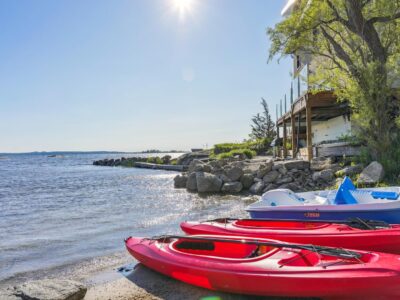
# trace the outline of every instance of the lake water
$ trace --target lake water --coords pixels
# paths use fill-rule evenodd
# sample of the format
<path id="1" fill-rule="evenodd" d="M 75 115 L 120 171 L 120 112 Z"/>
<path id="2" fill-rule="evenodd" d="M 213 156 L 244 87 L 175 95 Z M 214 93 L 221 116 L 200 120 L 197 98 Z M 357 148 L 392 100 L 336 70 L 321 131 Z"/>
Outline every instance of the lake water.
<path id="1" fill-rule="evenodd" d="M 173 172 L 131 168 L 92 166 L 93 160 L 134 156 L 138 154 L 98 154 L 94 153 L 78 154 L 65 153 L 62 157 L 50 157 L 46 154 L 26 154 L 0 155 L 0 282 L 28 272 L 33 279 L 35 272 L 55 267 L 72 264 L 89 258 L 105 256 L 113 253 L 125 251 L 123 239 L 129 235 L 148 236 L 179 232 L 179 223 L 184 220 L 213 218 L 223 216 L 243 215 L 246 204 L 239 197 L 223 196 L 201 197 L 195 194 L 173 188 L 173 178 L 177 173 Z"/>

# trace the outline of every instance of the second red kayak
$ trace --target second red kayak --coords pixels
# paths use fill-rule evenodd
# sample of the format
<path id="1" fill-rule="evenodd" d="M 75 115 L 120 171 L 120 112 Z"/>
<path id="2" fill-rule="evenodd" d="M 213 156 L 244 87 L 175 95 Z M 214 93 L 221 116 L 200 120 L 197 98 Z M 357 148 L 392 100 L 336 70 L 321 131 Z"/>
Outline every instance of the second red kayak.
<path id="1" fill-rule="evenodd" d="M 210 234 L 253 237 L 267 238 L 295 243 L 312 244 L 370 251 L 386 252 L 391 253 L 400 254 L 400 225 L 375 226 L 361 220 L 357 220 L 353 223 L 343 224 L 313 222 L 291 221 L 259 220 L 255 219 L 219 219 L 215 220 L 202 222 L 185 222 L 181 223 L 181 227 L 184 232 L 188 234 Z"/>

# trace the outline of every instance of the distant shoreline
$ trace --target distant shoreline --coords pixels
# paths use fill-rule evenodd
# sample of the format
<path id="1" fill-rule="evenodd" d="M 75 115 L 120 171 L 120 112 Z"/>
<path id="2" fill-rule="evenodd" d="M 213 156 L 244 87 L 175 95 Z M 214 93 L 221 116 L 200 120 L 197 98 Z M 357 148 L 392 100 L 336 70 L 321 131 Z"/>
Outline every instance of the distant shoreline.
<path id="1" fill-rule="evenodd" d="M 0 152 L 0 155 L 47 155 L 72 154 L 145 154 L 166 153 L 186 153 L 191 151 L 173 150 L 166 151 L 150 150 L 146 150 L 144 151 L 135 151 L 131 152 L 119 151 L 44 151 L 22 152 Z"/>

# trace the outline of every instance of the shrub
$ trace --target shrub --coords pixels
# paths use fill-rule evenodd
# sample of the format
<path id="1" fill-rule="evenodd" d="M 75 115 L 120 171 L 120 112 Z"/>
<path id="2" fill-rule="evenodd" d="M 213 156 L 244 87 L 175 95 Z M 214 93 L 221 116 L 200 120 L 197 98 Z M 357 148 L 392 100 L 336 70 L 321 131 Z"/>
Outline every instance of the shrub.
<path id="1" fill-rule="evenodd" d="M 262 138 L 264 139 L 259 139 L 250 141 L 246 141 L 242 143 L 223 143 L 214 145 L 211 156 L 214 157 L 223 153 L 228 153 L 234 151 L 240 151 L 246 149 L 250 150 L 256 153 L 257 154 L 253 154 L 254 157 L 254 155 L 267 152 L 270 148 L 271 138 Z M 252 155 L 249 152 L 248 155 Z"/>
<path id="2" fill-rule="evenodd" d="M 159 157 L 148 157 L 146 160 L 147 163 L 159 164 L 163 164 L 163 160 Z"/>
<path id="3" fill-rule="evenodd" d="M 222 153 L 215 156 L 218 159 L 222 159 L 231 158 L 237 155 L 241 156 L 245 156 L 245 157 L 250 159 L 254 157 L 254 156 L 258 154 L 254 151 L 250 149 L 235 149 L 237 150 L 232 150 L 228 152 Z"/>

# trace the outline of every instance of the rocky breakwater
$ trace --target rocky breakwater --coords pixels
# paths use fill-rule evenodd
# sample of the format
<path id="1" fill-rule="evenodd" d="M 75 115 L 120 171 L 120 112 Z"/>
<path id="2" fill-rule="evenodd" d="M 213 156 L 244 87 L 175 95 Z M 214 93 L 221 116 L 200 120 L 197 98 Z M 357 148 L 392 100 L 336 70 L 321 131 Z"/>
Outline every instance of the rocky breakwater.
<path id="1" fill-rule="evenodd" d="M 169 164 L 173 163 L 173 160 L 172 160 L 170 155 L 166 155 L 162 157 L 124 157 L 123 157 L 115 159 L 107 159 L 97 160 L 93 162 L 93 165 L 100 166 L 117 166 L 134 167 L 136 162 L 137 163 L 143 163 L 164 164 Z"/>
<path id="2" fill-rule="evenodd" d="M 222 193 L 233 194 L 245 191 L 258 195 L 270 190 L 278 188 L 286 188 L 297 192 L 310 190 L 323 189 L 331 186 L 335 184 L 335 172 L 342 168 L 327 159 L 321 160 L 315 160 L 311 162 L 300 160 L 274 160 L 270 158 L 259 159 L 238 161 L 222 160 L 215 160 L 207 162 L 200 160 L 193 160 L 190 164 L 187 171 L 179 175 L 174 178 L 174 184 L 175 188 L 185 188 L 189 191 L 203 193 Z"/>

